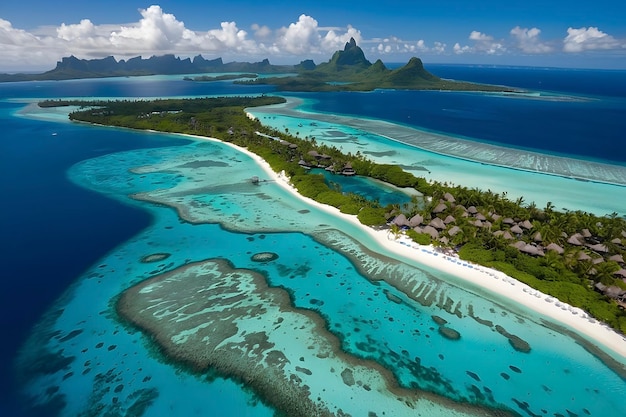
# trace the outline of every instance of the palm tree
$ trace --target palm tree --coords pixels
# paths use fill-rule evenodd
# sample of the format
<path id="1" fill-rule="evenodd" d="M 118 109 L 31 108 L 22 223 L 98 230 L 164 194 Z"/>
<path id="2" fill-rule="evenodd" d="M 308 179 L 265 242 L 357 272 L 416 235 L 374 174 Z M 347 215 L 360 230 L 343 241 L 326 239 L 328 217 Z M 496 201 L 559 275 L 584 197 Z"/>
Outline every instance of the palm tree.
<path id="1" fill-rule="evenodd" d="M 543 210 L 547 219 L 550 220 L 552 219 L 552 215 L 554 211 L 554 204 L 550 201 L 548 201 L 545 208 Z"/>
<path id="2" fill-rule="evenodd" d="M 395 224 L 392 224 L 388 232 L 388 236 L 387 237 L 389 236 L 389 233 L 392 233 L 394 240 L 397 240 L 401 234 L 401 230 L 399 226 Z"/>
<path id="3" fill-rule="evenodd" d="M 610 285 L 614 283 L 615 279 L 614 273 L 620 269 L 620 265 L 615 262 L 611 261 L 602 262 L 594 266 L 596 273 L 594 277 L 594 281 L 601 282 L 606 285 Z"/>

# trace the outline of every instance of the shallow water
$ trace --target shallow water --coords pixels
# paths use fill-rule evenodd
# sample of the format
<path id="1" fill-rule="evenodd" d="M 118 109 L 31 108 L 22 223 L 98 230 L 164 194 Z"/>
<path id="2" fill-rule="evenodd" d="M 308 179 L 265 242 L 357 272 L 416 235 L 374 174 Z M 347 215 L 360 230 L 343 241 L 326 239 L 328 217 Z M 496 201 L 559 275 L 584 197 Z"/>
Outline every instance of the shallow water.
<path id="1" fill-rule="evenodd" d="M 100 135 L 79 159 L 90 158 L 71 167 L 67 177 L 81 188 L 67 189 L 63 197 L 68 199 L 74 190 L 92 189 L 94 198 L 103 195 L 152 215 L 152 224 L 125 242 L 85 250 L 98 261 L 81 274 L 32 331 L 16 363 L 31 405 L 48 405 L 47 410 L 37 409 L 34 415 L 77 415 L 86 410 L 115 413 L 130 410 L 146 414 L 268 416 L 275 411 L 236 382 L 199 374 L 169 363 L 147 337 L 122 323 L 115 313 L 115 302 L 122 291 L 146 279 L 194 262 L 212 259 L 228 260 L 235 268 L 263 273 L 270 285 L 287 289 L 296 308 L 324 319 L 349 356 L 379 361 L 401 384 L 455 399 L 544 415 L 622 415 L 625 411 L 619 399 L 625 388 L 625 381 L 572 339 L 544 326 L 541 316 L 408 259 L 401 262 L 371 241 L 361 229 L 307 205 L 270 181 L 255 187 L 249 180 L 254 175 L 264 178 L 263 172 L 246 156 L 220 144 L 206 142 L 118 153 L 124 147 L 106 145 L 106 138 L 124 138 L 141 148 L 161 137 L 174 141 L 174 136 L 129 132 L 64 123 L 64 111 L 46 111 L 30 108 L 22 112 L 21 124 L 32 126 L 30 132 L 55 144 L 47 151 L 65 156 L 68 132 L 85 141 Z M 599 213 L 624 212 L 620 201 L 626 201 L 625 187 L 516 170 L 442 156 L 369 133 L 355 117 L 356 128 L 340 118 L 331 123 L 307 112 L 306 118 L 280 115 L 278 110 L 258 115 L 265 122 L 342 148 L 346 151 L 363 153 L 378 161 L 398 164 L 427 178 L 507 192 L 509 197 L 525 196 L 525 200 Z M 41 83 L 1 86 L 3 97 L 53 97 L 94 92 L 106 97 L 136 95 L 145 97 L 165 86 L 172 95 L 217 94 L 227 91 L 226 85 L 193 87 L 171 77 L 146 79 L 134 86 L 133 80 L 85 80 L 66 83 Z M 10 130 L 19 106 L 11 102 L 2 115 L 8 134 L 3 143 L 32 153 L 38 143 L 21 143 L 24 130 Z M 107 232 L 106 216 L 118 216 L 130 222 L 130 214 L 109 205 L 92 223 L 104 222 L 88 240 L 97 243 Z M 530 343 L 531 353 L 517 352 L 505 337 L 494 329 L 496 325 Z M 58 266 L 43 277 L 20 272 L 26 283 L 56 280 L 65 270 Z M 252 262 L 251 255 L 268 251 L 278 254 L 278 260 L 265 263 Z M 462 339 L 452 341 L 440 334 L 442 318 Z M 451 415 L 449 404 L 428 409 L 428 415 Z M 47 217 L 46 204 L 32 205 L 32 216 Z M 12 292 L 15 305 L 29 305 L 17 292 Z M 58 231 L 54 242 L 62 251 L 63 231 Z M 54 294 L 61 294 L 73 277 L 67 277 Z M 50 170 L 42 164 L 32 175 L 45 175 Z M 395 289 L 410 285 L 410 298 Z M 368 119 L 367 126 L 391 126 Z M 339 405 L 347 398 L 332 399 Z"/>
<path id="2" fill-rule="evenodd" d="M 261 109 L 248 109 L 264 123 L 277 129 L 297 133 L 302 137 L 313 137 L 320 143 L 339 148 L 345 152 L 360 153 L 377 162 L 399 165 L 415 175 L 431 180 L 501 193 L 506 192 L 508 197 L 514 200 L 522 196 L 526 203 L 535 202 L 539 208 L 550 202 L 558 209 L 564 207 L 570 210 L 580 210 L 602 215 L 615 212 L 621 215 L 626 215 L 622 201 L 626 201 L 626 167 L 545 155 L 543 157 L 554 172 L 550 174 L 536 171 L 535 161 L 526 168 L 511 168 L 501 161 L 502 151 L 512 155 L 518 161 L 527 157 L 527 153 L 516 150 L 505 151 L 501 148 L 494 152 L 492 147 L 485 144 L 483 154 L 486 162 L 477 162 L 469 159 L 452 157 L 426 149 L 433 144 L 449 153 L 456 153 L 453 148 L 459 139 L 453 137 L 416 130 L 412 128 L 369 119 L 313 113 L 305 100 L 302 104 L 304 112 L 295 111 L 287 106 L 274 106 Z M 411 145 L 416 137 L 425 139 L 424 149 Z M 292 105 L 297 105 L 302 102 L 295 99 Z M 461 144 L 461 150 L 466 149 L 466 144 Z"/>
<path id="3" fill-rule="evenodd" d="M 208 412 L 226 392 L 238 405 L 227 415 L 268 415 L 272 410 L 260 405 L 246 405 L 254 399 L 231 382 L 206 383 L 203 376 L 194 376 L 167 365 L 137 331 L 121 326 L 111 308 L 119 292 L 144 279 L 185 264 L 216 258 L 228 260 L 234 267 L 258 271 L 267 277 L 268 283 L 288 290 L 295 307 L 315 312 L 325 319 L 329 330 L 339 337 L 344 351 L 356 357 L 375 360 L 391 370 L 402 386 L 423 389 L 457 400 L 519 410 L 519 404 L 528 403 L 531 411 L 567 414 L 567 410 L 580 414 L 603 415 L 619 413 L 621 405 L 611 401 L 623 388 L 623 380 L 570 338 L 545 328 L 536 314 L 489 300 L 456 286 L 458 281 L 435 271 L 415 267 L 364 249 L 385 251 L 349 224 L 309 206 L 271 182 L 256 186 L 248 182 L 250 175 L 265 176 L 249 158 L 220 143 L 201 142 L 184 146 L 113 154 L 76 164 L 69 177 L 80 185 L 128 201 L 127 195 L 139 192 L 164 205 L 193 208 L 184 215 L 196 224 L 181 223 L 173 209 L 135 202 L 153 213 L 154 225 L 95 264 L 54 309 L 63 311 L 40 335 L 56 334 L 45 346 L 45 351 L 61 353 L 70 363 L 65 369 L 32 379 L 27 389 L 40 402 L 54 386 L 55 395 L 64 394 L 68 400 L 64 415 L 72 415 L 87 407 L 103 406 L 108 410 L 128 408 L 140 395 L 153 401 L 147 411 L 149 416 L 168 406 L 183 414 L 193 410 Z M 496 324 L 527 341 L 532 348 L 531 353 L 516 352 L 505 337 L 493 330 Z M 443 337 L 433 316 L 440 317 L 461 334 L 459 342 Z M 251 260 L 252 254 L 268 251 L 278 254 L 278 260 L 260 264 Z M 408 279 L 417 290 L 411 300 L 393 287 Z M 168 258 L 152 263 L 140 262 L 149 254 L 168 254 Z M 40 343 L 25 354 L 23 360 L 42 354 Z M 230 187 L 217 186 L 210 178 L 229 178 Z M 197 401 L 180 393 L 187 391 L 205 393 Z M 82 395 L 94 385 L 101 387 L 90 395 Z M 445 408 L 433 415 L 448 415 Z M 191 166 L 189 161 L 205 161 Z"/>

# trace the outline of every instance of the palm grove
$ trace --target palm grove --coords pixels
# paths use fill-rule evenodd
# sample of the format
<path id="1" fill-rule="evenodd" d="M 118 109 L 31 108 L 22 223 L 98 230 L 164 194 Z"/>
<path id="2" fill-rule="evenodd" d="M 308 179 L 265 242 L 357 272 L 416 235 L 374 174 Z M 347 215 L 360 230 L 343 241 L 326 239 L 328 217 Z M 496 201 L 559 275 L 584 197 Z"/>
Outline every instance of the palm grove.
<path id="1" fill-rule="evenodd" d="M 541 208 L 520 198 L 512 200 L 506 194 L 426 180 L 415 176 L 394 165 L 377 164 L 360 154 L 344 153 L 336 147 L 320 144 L 312 137 L 301 138 L 299 132 L 277 131 L 247 117 L 244 108 L 285 102 L 281 97 L 264 96 L 260 97 L 232 97 L 143 101 L 88 102 L 80 101 L 51 101 L 40 103 L 44 106 L 69 105 L 88 106 L 70 114 L 72 120 L 108 125 L 214 137 L 244 147 L 265 159 L 276 172 L 285 171 L 298 192 L 321 203 L 337 207 L 341 212 L 356 215 L 362 224 L 375 227 L 388 227 L 391 233 L 405 233 L 419 244 L 431 244 L 456 251 L 460 258 L 499 270 L 542 292 L 581 309 L 622 333 L 626 333 L 626 315 L 622 302 L 626 287 L 623 281 L 626 246 L 626 221 L 615 213 L 602 217 L 580 211 L 558 210 L 550 203 Z M 322 175 L 310 174 L 305 167 L 315 166 L 339 171 L 349 164 L 357 174 L 378 179 L 400 187 L 414 187 L 423 197 L 414 197 L 411 204 L 384 206 L 361 195 L 344 193 L 328 184 Z"/>

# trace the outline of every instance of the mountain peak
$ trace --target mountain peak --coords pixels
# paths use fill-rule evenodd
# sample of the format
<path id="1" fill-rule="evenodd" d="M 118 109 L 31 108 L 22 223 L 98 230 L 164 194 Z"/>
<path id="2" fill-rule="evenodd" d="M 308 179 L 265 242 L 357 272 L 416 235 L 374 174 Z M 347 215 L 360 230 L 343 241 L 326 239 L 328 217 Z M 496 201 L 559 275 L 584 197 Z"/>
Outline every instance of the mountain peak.
<path id="1" fill-rule="evenodd" d="M 352 36 L 349 41 L 345 44 L 344 51 L 348 51 L 349 49 L 358 48 L 358 47 L 354 38 Z"/>
<path id="2" fill-rule="evenodd" d="M 329 65 L 338 69 L 348 67 L 353 67 L 365 69 L 373 65 L 367 60 L 363 51 L 356 43 L 355 39 L 351 38 L 346 44 L 343 51 L 339 50 L 335 52 L 335 53 L 327 65 Z"/>

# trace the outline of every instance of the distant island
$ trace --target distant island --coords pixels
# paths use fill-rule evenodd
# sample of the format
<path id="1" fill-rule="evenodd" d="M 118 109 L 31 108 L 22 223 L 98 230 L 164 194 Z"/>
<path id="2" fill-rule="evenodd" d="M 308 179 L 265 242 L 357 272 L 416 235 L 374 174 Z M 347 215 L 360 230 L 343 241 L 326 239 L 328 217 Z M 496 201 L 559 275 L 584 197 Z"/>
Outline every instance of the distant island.
<path id="1" fill-rule="evenodd" d="M 227 74 L 216 76 L 209 76 L 205 75 L 192 77 L 186 76 L 183 79 L 186 81 L 195 81 L 210 82 L 217 81 L 234 80 L 246 78 L 251 79 L 257 78 L 259 76 L 256 74 L 245 74 L 233 73 L 231 74 Z"/>
<path id="2" fill-rule="evenodd" d="M 352 37 L 345 45 L 344 49 L 335 52 L 329 61 L 316 66 L 303 61 L 300 65 L 297 77 L 281 77 L 259 78 L 248 81 L 236 81 L 240 84 L 261 84 L 276 85 L 279 90 L 284 91 L 304 92 L 335 91 L 370 91 L 376 89 L 444 90 L 471 91 L 514 92 L 518 90 L 508 87 L 441 79 L 426 70 L 421 60 L 415 57 L 411 58 L 407 64 L 400 68 L 393 70 L 388 69 L 379 58 L 374 64 L 367 60 L 362 49 L 357 44 Z"/>
<path id="3" fill-rule="evenodd" d="M 290 73 L 297 73 L 302 65 L 273 65 L 266 59 L 257 63 L 237 62 L 224 63 L 221 57 L 209 61 L 198 54 L 192 59 L 188 58 L 184 59 L 169 54 L 161 56 L 153 56 L 147 59 L 140 57 L 117 61 L 113 56 L 100 59 L 93 59 L 89 60 L 79 59 L 73 56 L 66 57 L 59 61 L 54 69 L 40 74 L 0 74 L 0 82 L 59 80 L 136 76 L 217 73 L 262 73 L 267 74 Z"/>
<path id="4" fill-rule="evenodd" d="M 182 59 L 173 55 L 156 56 L 146 59 L 139 57 L 118 61 L 112 56 L 101 59 L 84 60 L 72 56 L 61 59 L 53 70 L 38 74 L 0 74 L 0 82 L 31 81 L 157 75 L 224 73 L 234 73 L 232 75 L 185 77 L 184 80 L 201 81 L 235 80 L 238 84 L 275 85 L 279 91 L 369 91 L 380 88 L 391 89 L 475 91 L 512 92 L 519 91 L 510 87 L 489 85 L 442 79 L 428 72 L 419 58 L 413 56 L 404 67 L 393 70 L 388 69 L 379 58 L 374 64 L 367 60 L 362 50 L 352 37 L 345 45 L 344 49 L 336 51 L 328 62 L 317 65 L 311 60 L 305 60 L 296 65 L 272 65 L 268 59 L 256 63 L 238 62 L 224 63 L 221 58 L 208 60 L 199 55 L 192 58 Z M 295 74 L 291 77 L 278 77 L 258 78 L 258 73 L 269 74 Z"/>

